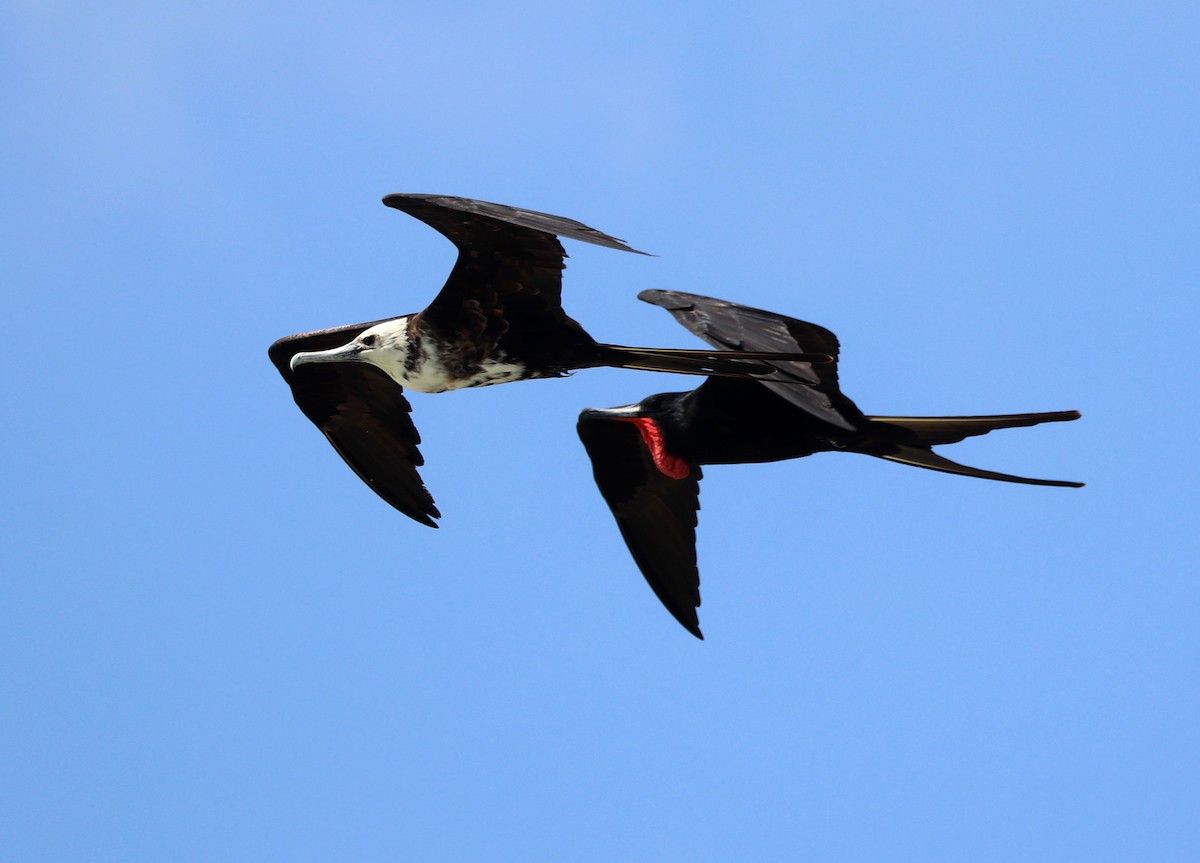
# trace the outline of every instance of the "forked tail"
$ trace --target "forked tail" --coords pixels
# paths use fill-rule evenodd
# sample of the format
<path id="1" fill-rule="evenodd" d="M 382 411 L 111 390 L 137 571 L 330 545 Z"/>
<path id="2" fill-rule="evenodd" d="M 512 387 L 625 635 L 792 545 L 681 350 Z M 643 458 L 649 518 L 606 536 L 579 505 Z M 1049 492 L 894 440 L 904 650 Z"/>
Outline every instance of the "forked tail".
<path id="1" fill-rule="evenodd" d="M 1071 421 L 1081 417 L 1078 411 L 1051 412 L 1007 415 L 959 417 L 897 417 L 869 416 L 869 420 L 898 427 L 908 433 L 908 441 L 897 444 L 891 453 L 870 453 L 886 459 L 928 469 L 968 476 L 1009 482 L 1062 487 L 1083 487 L 1081 482 L 1038 479 L 1023 477 L 979 469 L 959 464 L 934 453 L 929 448 L 933 446 L 958 442 L 968 437 L 985 434 L 998 429 L 1033 426 L 1041 423 Z"/>
<path id="2" fill-rule="evenodd" d="M 958 442 L 968 437 L 985 434 L 998 429 L 1033 426 L 1041 423 L 1070 421 L 1079 419 L 1081 415 L 1078 411 L 1060 411 L 1036 413 L 1004 415 L 948 417 L 907 417 L 869 416 L 870 420 L 901 427 L 915 436 L 915 442 L 928 446 L 933 446 Z"/>

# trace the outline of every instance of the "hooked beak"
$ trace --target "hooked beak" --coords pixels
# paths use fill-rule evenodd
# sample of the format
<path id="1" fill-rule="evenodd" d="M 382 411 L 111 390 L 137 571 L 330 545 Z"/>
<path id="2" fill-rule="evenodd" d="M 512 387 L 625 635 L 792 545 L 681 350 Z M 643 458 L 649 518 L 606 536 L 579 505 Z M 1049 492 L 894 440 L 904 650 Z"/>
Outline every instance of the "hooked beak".
<path id="1" fill-rule="evenodd" d="M 347 362 L 351 361 L 366 362 L 367 360 L 362 356 L 363 346 L 356 342 L 352 342 L 332 349 L 321 351 L 299 352 L 292 356 L 289 365 L 294 372 L 298 366 L 309 363 Z"/>
<path id="2" fill-rule="evenodd" d="M 580 413 L 580 418 L 597 419 L 609 419 L 627 417 L 636 417 L 641 416 L 644 412 L 640 403 L 625 406 L 603 409 L 586 408 Z"/>

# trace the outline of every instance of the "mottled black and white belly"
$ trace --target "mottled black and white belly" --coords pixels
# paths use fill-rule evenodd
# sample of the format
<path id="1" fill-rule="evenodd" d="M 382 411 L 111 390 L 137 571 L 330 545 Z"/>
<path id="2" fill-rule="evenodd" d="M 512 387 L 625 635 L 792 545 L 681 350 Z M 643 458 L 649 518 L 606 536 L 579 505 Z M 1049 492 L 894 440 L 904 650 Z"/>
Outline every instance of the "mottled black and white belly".
<path id="1" fill-rule="evenodd" d="M 411 315 L 379 323 L 365 330 L 347 344 L 328 350 L 296 353 L 290 360 L 291 368 L 310 363 L 360 362 L 375 365 L 401 386 L 415 391 L 433 393 L 517 381 L 541 375 L 531 373 L 527 365 L 510 359 L 505 352 L 494 348 L 490 352 L 469 340 L 446 341 L 421 330 Z"/>
<path id="2" fill-rule="evenodd" d="M 461 349 L 426 335 L 406 332 L 399 336 L 392 338 L 387 346 L 370 354 L 370 361 L 382 369 L 400 385 L 417 392 L 432 393 L 518 381 L 529 376 L 526 365 L 511 361 L 502 353 L 493 356 L 479 357 L 472 345 Z"/>

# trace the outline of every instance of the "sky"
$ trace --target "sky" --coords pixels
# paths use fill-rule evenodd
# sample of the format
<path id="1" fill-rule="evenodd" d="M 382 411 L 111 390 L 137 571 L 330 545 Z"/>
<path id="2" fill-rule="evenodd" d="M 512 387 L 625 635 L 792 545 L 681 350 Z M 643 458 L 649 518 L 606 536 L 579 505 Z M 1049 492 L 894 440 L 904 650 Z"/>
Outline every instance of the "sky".
<path id="1" fill-rule="evenodd" d="M 1090 861 L 1200 860 L 1200 726 L 1194 374 L 1200 264 L 1200 15 L 1192 3 L 537 3 L 82 3 L 15 0 L 0 5 L 0 241 L 3 245 L 0 505 L 0 840 L 8 860 Z M 455 254 L 443 237 L 378 200 L 391 191 L 463 195 L 565 215 L 622 238 L 655 258 L 570 243 L 563 303 L 601 342 L 700 348 L 701 343 L 636 293 L 654 287 L 718 296 L 819 323 L 840 336 L 842 388 L 869 414 L 945 415 L 1081 409 L 1082 421 L 995 433 L 941 450 L 952 459 L 994 470 L 1089 483 L 1083 490 L 988 483 L 845 454 L 705 470 L 698 537 L 706 641 L 692 639 L 658 603 L 627 554 L 573 428 L 578 411 L 694 387 L 694 379 L 617 370 L 410 399 L 442 525 L 433 531 L 399 515 L 362 485 L 297 409 L 265 350 L 280 335 L 420 310 L 440 287 Z"/>

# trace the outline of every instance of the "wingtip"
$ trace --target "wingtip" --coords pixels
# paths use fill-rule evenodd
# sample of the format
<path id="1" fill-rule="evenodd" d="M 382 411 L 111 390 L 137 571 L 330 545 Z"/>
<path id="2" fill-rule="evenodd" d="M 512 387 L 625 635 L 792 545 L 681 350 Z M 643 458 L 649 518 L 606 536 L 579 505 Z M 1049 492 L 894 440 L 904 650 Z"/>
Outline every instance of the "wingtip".
<path id="1" fill-rule="evenodd" d="M 384 205 L 391 207 L 400 201 L 411 199 L 417 199 L 435 197 L 426 193 L 388 193 L 383 196 L 381 200 Z"/>
<path id="2" fill-rule="evenodd" d="M 441 514 L 435 510 L 432 514 L 413 510 L 406 509 L 390 499 L 385 498 L 385 501 L 394 509 L 417 523 L 430 528 L 436 529 L 440 528 L 440 524 L 433 519 L 440 518 Z M 378 489 L 373 485 L 369 483 L 367 484 L 378 493 Z"/>
<path id="3" fill-rule="evenodd" d="M 290 369 L 290 362 L 291 356 L 294 352 L 294 347 L 289 344 L 295 337 L 290 335 L 276 339 L 267 349 L 268 358 L 285 376 Z"/>
<path id="4" fill-rule="evenodd" d="M 687 614 L 677 614 L 674 610 L 668 609 L 679 624 L 689 633 L 699 640 L 704 641 L 704 636 L 699 625 L 698 615 L 695 613 L 695 609 L 687 609 L 693 613 Z"/>
<path id="5" fill-rule="evenodd" d="M 642 301 L 669 310 L 680 310 L 692 308 L 692 304 L 681 299 L 681 295 L 677 292 L 658 289 L 647 289 L 638 293 L 637 298 Z"/>

